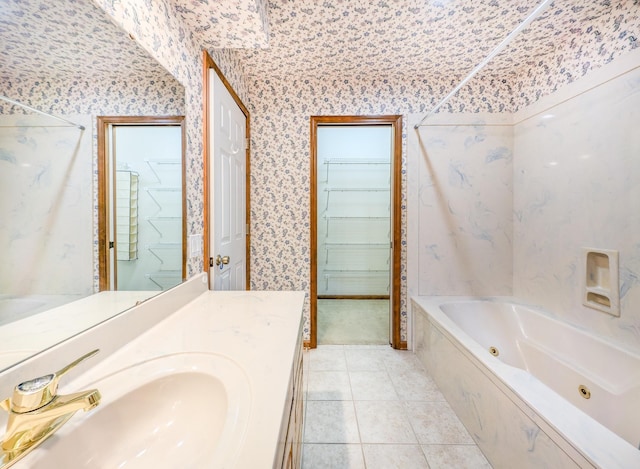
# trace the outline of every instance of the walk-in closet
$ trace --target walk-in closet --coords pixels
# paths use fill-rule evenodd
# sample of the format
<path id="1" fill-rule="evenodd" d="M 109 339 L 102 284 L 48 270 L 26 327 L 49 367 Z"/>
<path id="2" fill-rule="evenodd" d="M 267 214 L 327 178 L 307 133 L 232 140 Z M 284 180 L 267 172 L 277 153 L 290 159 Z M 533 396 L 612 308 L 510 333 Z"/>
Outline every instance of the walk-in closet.
<path id="1" fill-rule="evenodd" d="M 165 290 L 181 282 L 183 261 L 182 180 L 182 129 L 178 122 L 174 125 L 111 125 L 109 134 L 113 177 L 112 188 L 111 238 L 115 241 L 112 249 L 115 253 L 114 266 L 111 270 L 111 283 L 117 290 Z"/>
<path id="2" fill-rule="evenodd" d="M 388 125 L 322 125 L 317 128 L 317 208 L 317 291 L 318 343 L 389 343 L 390 250 L 391 236 L 391 182 L 392 128 Z"/>

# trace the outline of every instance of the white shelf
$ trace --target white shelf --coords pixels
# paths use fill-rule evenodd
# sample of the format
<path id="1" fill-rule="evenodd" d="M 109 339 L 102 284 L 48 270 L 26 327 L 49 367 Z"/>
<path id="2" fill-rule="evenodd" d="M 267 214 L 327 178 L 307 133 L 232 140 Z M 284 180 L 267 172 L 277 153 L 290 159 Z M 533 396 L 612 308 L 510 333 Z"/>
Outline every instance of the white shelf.
<path id="1" fill-rule="evenodd" d="M 318 181 L 319 203 L 325 207 L 319 218 L 325 220 L 326 224 L 318 234 L 318 250 L 326 254 L 319 260 L 319 278 L 325 280 L 319 284 L 320 294 L 380 294 L 389 292 L 390 269 L 389 265 L 391 209 L 386 193 L 390 195 L 391 187 L 389 175 L 390 159 L 374 158 L 325 158 L 321 163 L 324 167 L 321 172 L 326 174 L 325 181 Z"/>
<path id="2" fill-rule="evenodd" d="M 347 158 L 330 158 L 324 160 L 322 164 L 329 165 L 335 164 L 356 165 L 389 165 L 391 160 L 381 159 L 369 159 Z"/>

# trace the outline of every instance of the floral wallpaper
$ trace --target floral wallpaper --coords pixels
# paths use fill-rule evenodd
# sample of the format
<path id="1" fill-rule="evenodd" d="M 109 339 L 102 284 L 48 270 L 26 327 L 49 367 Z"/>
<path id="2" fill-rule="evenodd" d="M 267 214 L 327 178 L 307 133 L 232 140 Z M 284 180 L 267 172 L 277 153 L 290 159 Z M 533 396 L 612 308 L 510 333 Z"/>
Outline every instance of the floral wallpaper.
<path id="1" fill-rule="evenodd" d="M 4 0 L 0 4 L 0 74 L 3 81 L 11 79 L 29 80 L 35 77 L 53 80 L 88 79 L 105 77 L 146 76 L 156 77 L 170 74 L 151 57 L 127 34 L 115 26 L 104 13 L 91 0 L 58 0 L 54 3 L 41 0 Z"/>
<path id="2" fill-rule="evenodd" d="M 82 0 L 56 0 L 55 4 L 41 0 L 12 0 L 0 3 L 0 94 L 39 108 L 60 114 L 153 115 L 186 114 L 187 140 L 187 221 L 189 234 L 203 233 L 202 202 L 203 165 L 202 160 L 202 61 L 200 47 L 193 41 L 191 33 L 173 12 L 173 5 L 165 2 L 153 2 L 153 8 L 148 8 L 147 2 L 125 2 Z M 233 50 L 215 50 L 212 55 L 240 96 L 247 96 L 241 66 Z M 188 276 L 202 271 L 203 258 L 195 258 L 188 261 Z M 0 113 L 24 112 L 0 100 Z M 57 12 L 64 12 L 64 18 L 58 18 Z"/>
<path id="3" fill-rule="evenodd" d="M 310 290 L 310 139 L 309 124 L 311 115 L 383 115 L 423 113 L 435 104 L 434 90 L 448 89 L 450 82 L 430 84 L 425 80 L 387 79 L 367 79 L 281 78 L 251 80 L 249 106 L 252 117 L 251 192 L 251 274 L 252 288 L 263 290 Z M 504 101 L 509 99 L 509 89 L 501 82 L 490 79 L 480 80 L 478 84 L 464 89 L 461 97 L 450 103 L 451 111 L 486 112 L 504 110 Z M 407 340 L 406 267 L 406 134 L 413 131 L 403 119 L 403 182 L 402 209 L 401 340 Z M 310 330 L 309 317 L 307 313 L 304 328 L 307 339 Z M 486 89 L 494 89 L 493 93 L 487 96 Z"/>
<path id="4" fill-rule="evenodd" d="M 209 49 L 224 48 L 256 48 L 267 47 L 269 42 L 269 28 L 267 8 L 267 0 L 237 0 L 220 2 L 216 0 L 172 0 L 175 6 L 175 10 L 182 18 L 187 27 L 199 36 L 203 46 Z"/>
<path id="5" fill-rule="evenodd" d="M 309 289 L 309 201 L 309 116 L 318 115 L 425 114 L 444 96 L 534 7 L 529 2 L 434 2 L 414 9 L 405 2 L 279 2 L 270 2 L 271 40 L 269 49 L 240 51 L 249 81 L 249 106 L 252 117 L 252 289 Z M 513 112 L 638 46 L 634 38 L 640 33 L 638 1 L 574 1 L 569 4 L 556 2 L 480 74 L 471 80 L 440 112 Z M 407 340 L 406 271 L 406 171 L 403 171 L 402 271 L 401 338 Z M 405 118 L 403 142 L 405 148 L 408 129 Z M 309 334 L 308 310 L 304 333 Z M 406 149 L 403 149 L 403 168 L 406 168 Z M 421 31 L 415 31 L 416 23 L 421 23 Z"/>
<path id="6" fill-rule="evenodd" d="M 526 55 L 522 55 L 513 70 L 509 70 L 508 82 L 512 85 L 513 99 L 512 107 L 514 112 L 531 104 L 623 55 L 638 48 L 640 44 L 640 0 L 592 0 L 588 1 L 573 1 L 567 5 L 558 1 L 557 13 L 552 9 L 553 15 L 545 25 L 529 35 L 530 50 Z"/>
<path id="7" fill-rule="evenodd" d="M 0 87 L 0 93 L 19 102 L 60 115 L 76 114 L 105 115 L 184 115 L 184 88 L 165 71 L 162 75 L 155 77 L 145 74 L 132 74 L 125 76 L 115 76 L 103 78 L 58 80 L 54 77 L 15 79 L 3 81 Z M 27 110 L 0 100 L 0 114 L 30 114 Z"/>
<path id="8" fill-rule="evenodd" d="M 207 47 L 229 81 L 250 110 L 252 134 L 251 175 L 252 287 L 258 289 L 309 289 L 309 116 L 326 114 L 395 114 L 426 113 L 535 7 L 527 0 L 440 0 L 429 2 L 390 0 L 371 2 L 363 0 L 300 0 L 244 1 L 223 2 L 227 9 L 219 10 L 222 2 L 185 0 L 92 0 L 100 8 L 183 86 L 187 133 L 187 168 L 188 234 L 203 232 L 202 95 L 201 47 Z M 640 33 L 639 0 L 574 0 L 570 2 L 555 2 L 454 98 L 441 112 L 514 112 L 637 47 Z M 62 10 L 71 23 L 84 21 L 79 0 L 57 0 L 55 12 L 45 0 L 14 0 L 1 4 L 0 31 L 9 26 L 5 8 L 21 9 L 35 7 L 54 14 Z M 92 40 L 99 33 L 88 31 L 82 36 L 98 57 L 105 46 Z M 189 276 L 201 270 L 203 259 L 189 260 Z M 140 93 L 144 82 L 133 79 L 125 86 Z M 17 46 L 0 57 L 3 72 L 7 56 L 15 56 Z M 46 89 L 47 96 L 60 96 L 69 91 Z M 403 252 L 403 274 L 406 278 L 406 256 Z M 15 23 L 25 29 L 23 20 L 14 19 Z M 410 131 L 405 124 L 403 143 Z M 402 314 L 406 319 L 406 304 L 402 303 Z M 406 339 L 406 324 L 403 320 L 403 339 Z M 134 56 L 122 62 L 141 60 Z"/>
<path id="9" fill-rule="evenodd" d="M 445 0 L 417 2 L 411 0 L 357 1 L 273 0 L 269 4 L 270 34 L 269 48 L 241 51 L 248 77 L 289 74 L 298 77 L 322 74 L 329 77 L 362 76 L 397 76 L 426 78 L 432 81 L 446 77 L 462 78 L 487 56 L 490 51 L 532 12 L 542 1 L 512 0 Z M 638 0 L 573 0 L 568 2 L 553 2 L 488 65 L 483 74 L 497 77 L 526 75 L 533 64 L 563 55 L 560 61 L 569 60 L 566 72 L 578 61 L 589 60 L 593 68 L 601 59 L 606 61 L 627 49 L 637 46 Z"/>
<path id="10" fill-rule="evenodd" d="M 144 49 L 170 72 L 185 87 L 185 108 L 187 141 L 186 150 L 187 210 L 187 234 L 202 234 L 204 229 L 203 208 L 203 170 L 202 57 L 201 48 L 194 36 L 194 32 L 187 27 L 180 16 L 175 14 L 174 5 L 167 0 L 141 2 L 134 0 L 95 0 L 97 4 L 107 12 L 120 27 L 133 36 Z M 228 50 L 215 50 L 211 55 L 241 98 L 246 99 L 246 88 L 242 69 L 234 51 Z M 204 261 L 202 257 L 189 258 L 187 265 L 188 277 L 201 272 Z"/>

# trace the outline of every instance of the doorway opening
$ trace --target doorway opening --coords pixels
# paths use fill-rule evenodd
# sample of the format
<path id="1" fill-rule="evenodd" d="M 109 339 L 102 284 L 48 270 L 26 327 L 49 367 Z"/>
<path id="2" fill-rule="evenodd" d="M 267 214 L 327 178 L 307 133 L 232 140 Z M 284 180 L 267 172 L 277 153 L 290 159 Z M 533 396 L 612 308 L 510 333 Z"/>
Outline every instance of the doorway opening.
<path id="1" fill-rule="evenodd" d="M 395 348 L 407 348 L 400 340 L 400 268 L 401 116 L 311 116 L 311 295 L 310 348 L 321 344 L 390 344 Z"/>
<path id="2" fill-rule="evenodd" d="M 98 148 L 99 252 L 100 290 L 145 291 L 164 291 L 182 282 L 186 276 L 186 248 L 184 150 L 184 117 L 100 116 L 98 120 Z"/>

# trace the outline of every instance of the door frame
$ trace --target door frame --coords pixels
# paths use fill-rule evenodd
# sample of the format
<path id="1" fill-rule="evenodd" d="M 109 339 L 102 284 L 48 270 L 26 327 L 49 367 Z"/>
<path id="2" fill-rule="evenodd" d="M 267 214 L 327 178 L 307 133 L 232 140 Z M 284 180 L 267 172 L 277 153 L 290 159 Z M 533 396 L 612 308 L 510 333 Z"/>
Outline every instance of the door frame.
<path id="1" fill-rule="evenodd" d="M 98 250 L 99 272 L 99 291 L 109 290 L 112 286 L 110 284 L 111 264 L 109 260 L 109 244 L 110 230 L 108 213 L 111 207 L 111 201 L 109 197 L 109 174 L 114 171 L 109 162 L 108 140 L 107 138 L 108 130 L 111 125 L 158 126 L 166 125 L 173 126 L 180 126 L 181 130 L 182 211 L 182 281 L 186 280 L 186 256 L 187 252 L 186 239 L 186 221 L 187 217 L 186 206 L 186 174 L 185 169 L 186 139 L 185 116 L 98 116 L 97 120 L 98 186 Z"/>
<path id="2" fill-rule="evenodd" d="M 245 161 L 245 170 L 246 174 L 245 183 L 245 192 L 246 208 L 245 212 L 246 234 L 246 247 L 245 260 L 246 270 L 245 274 L 246 282 L 245 289 L 250 291 L 250 160 L 250 116 L 249 111 L 215 62 L 210 55 L 207 50 L 203 50 L 203 163 L 204 167 L 203 188 L 204 192 L 203 211 L 204 224 L 203 231 L 203 271 L 208 272 L 210 267 L 210 218 L 213 207 L 209 207 L 211 178 L 210 149 L 211 139 L 209 133 L 211 118 L 209 106 L 211 91 L 209 83 L 209 72 L 214 70 L 244 115 L 245 119 L 245 136 L 246 140 Z"/>
<path id="3" fill-rule="evenodd" d="M 402 171 L 402 115 L 384 115 L 380 116 L 310 116 L 310 154 L 311 158 L 310 185 L 310 219 L 310 250 L 311 254 L 310 271 L 310 342 L 305 342 L 305 346 L 312 348 L 317 348 L 317 226 L 318 222 L 317 215 L 317 129 L 319 125 L 391 125 L 393 132 L 393 148 L 391 166 L 391 244 L 391 289 L 390 293 L 392 322 L 392 329 L 390 333 L 390 345 L 396 349 L 407 349 L 407 342 L 401 340 L 401 315 L 400 311 L 401 289 L 401 221 Z"/>

